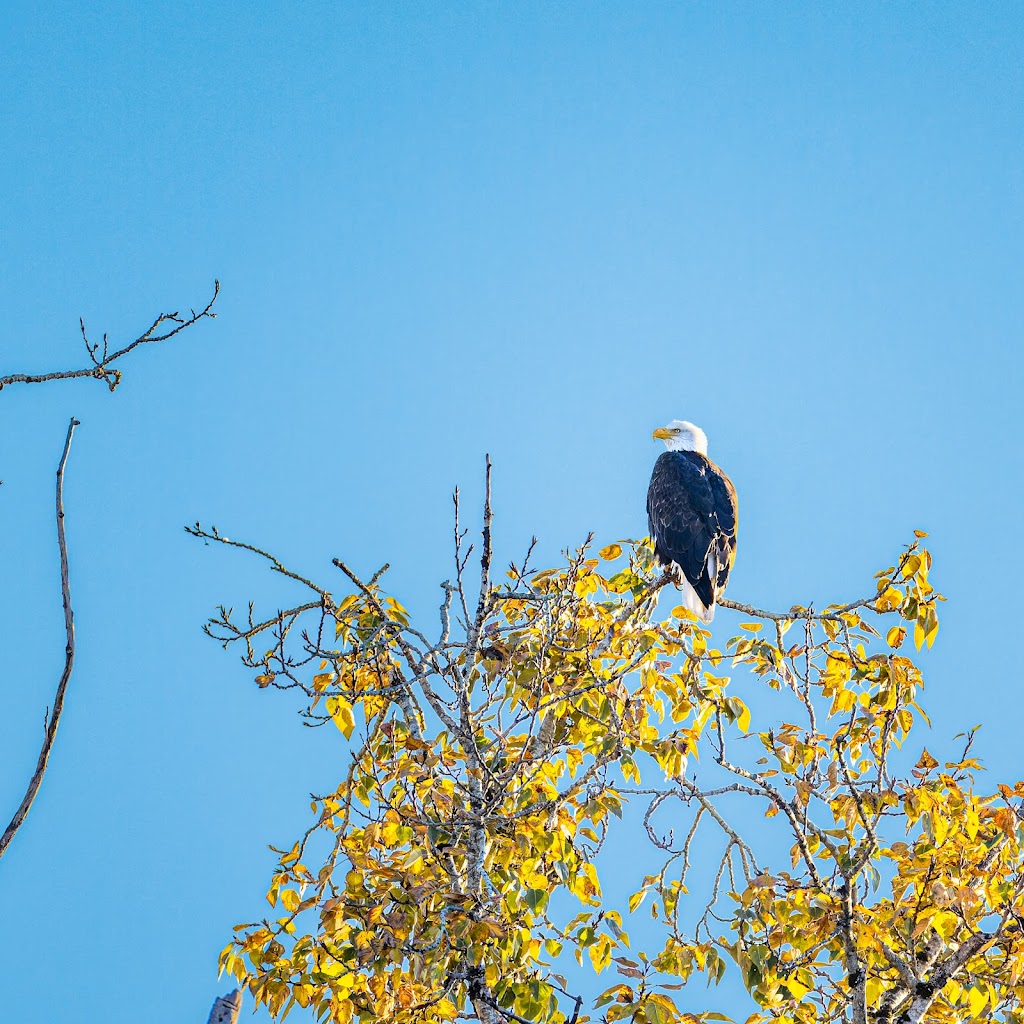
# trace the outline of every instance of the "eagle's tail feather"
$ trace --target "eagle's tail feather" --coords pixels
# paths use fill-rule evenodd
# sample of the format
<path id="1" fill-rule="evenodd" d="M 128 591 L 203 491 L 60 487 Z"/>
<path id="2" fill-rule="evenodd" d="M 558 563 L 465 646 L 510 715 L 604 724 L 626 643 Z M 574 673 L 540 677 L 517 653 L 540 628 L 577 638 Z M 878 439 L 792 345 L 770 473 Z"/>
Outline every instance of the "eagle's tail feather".
<path id="1" fill-rule="evenodd" d="M 705 606 L 692 584 L 686 578 L 680 567 L 676 563 L 672 563 L 672 570 L 675 577 L 677 586 L 680 591 L 682 605 L 691 612 L 704 624 L 708 624 L 713 620 L 715 612 L 715 605 L 713 600 L 710 606 Z"/>

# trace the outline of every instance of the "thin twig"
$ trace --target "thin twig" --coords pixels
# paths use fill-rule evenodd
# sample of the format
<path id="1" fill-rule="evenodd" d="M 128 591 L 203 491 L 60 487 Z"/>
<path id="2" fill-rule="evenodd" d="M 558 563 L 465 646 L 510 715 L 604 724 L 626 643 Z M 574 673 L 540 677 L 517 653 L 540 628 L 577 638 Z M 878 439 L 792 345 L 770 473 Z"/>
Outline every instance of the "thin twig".
<path id="1" fill-rule="evenodd" d="M 63 478 L 74 431 L 79 422 L 73 417 L 70 422 L 62 455 L 56 474 L 56 518 L 61 571 L 61 583 L 66 635 L 65 664 L 57 689 L 52 712 L 47 722 L 43 744 L 25 796 L 0 840 L 0 858 L 2 856 L 25 820 L 40 788 L 57 732 L 63 708 L 66 690 L 72 673 L 75 651 L 75 636 L 70 591 L 68 558 L 64 522 L 63 493 Z"/>
<path id="2" fill-rule="evenodd" d="M 273 571 L 296 581 L 302 584 L 319 595 L 323 604 L 329 609 L 333 608 L 333 601 L 329 592 L 321 588 L 310 580 L 288 569 L 275 557 L 265 550 L 247 543 L 230 539 L 220 534 L 214 525 L 207 531 L 198 521 L 192 526 L 184 526 L 185 531 L 191 535 L 197 538 L 248 551 L 261 557 L 269 562 Z"/>

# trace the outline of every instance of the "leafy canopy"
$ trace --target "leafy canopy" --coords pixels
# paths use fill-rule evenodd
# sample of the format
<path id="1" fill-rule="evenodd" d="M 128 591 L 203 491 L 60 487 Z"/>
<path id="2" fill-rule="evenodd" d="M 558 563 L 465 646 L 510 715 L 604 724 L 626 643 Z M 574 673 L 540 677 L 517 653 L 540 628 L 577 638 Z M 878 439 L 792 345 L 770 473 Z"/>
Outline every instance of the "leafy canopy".
<path id="1" fill-rule="evenodd" d="M 557 568 L 532 571 L 529 552 L 500 585 L 491 580 L 490 501 L 486 506 L 479 580 L 473 586 L 456 497 L 455 577 L 444 583 L 438 623 L 429 634 L 381 584 L 383 570 L 365 581 L 340 561 L 348 592 L 343 597 L 292 572 L 267 553 L 195 526 L 195 535 L 252 551 L 313 592 L 312 599 L 268 619 L 239 622 L 224 607 L 206 629 L 226 646 L 240 646 L 259 686 L 300 693 L 306 722 L 335 729 L 348 764 L 336 788 L 312 801 L 312 827 L 280 855 L 267 895 L 271 916 L 239 927 L 220 964 L 277 1016 L 301 1006 L 329 1022 L 441 1022 L 468 1016 L 486 1022 L 634 1021 L 655 1024 L 729 1019 L 717 1012 L 684 1012 L 685 985 L 738 969 L 753 1002 L 748 1022 L 1024 1020 L 1019 914 L 1022 909 L 1021 784 L 978 794 L 972 731 L 959 758 L 943 764 L 909 738 L 921 719 L 921 673 L 906 649 L 933 644 L 939 596 L 929 582 L 930 554 L 915 539 L 865 598 L 845 605 L 772 613 L 729 602 L 746 619 L 723 647 L 684 608 L 657 609 L 658 598 L 674 592 L 656 572 L 647 542 L 622 541 L 593 554 L 589 541 Z M 635 842 L 626 870 L 636 869 L 635 892 L 623 908 L 605 899 L 600 878 L 627 802 L 642 805 L 646 852 Z M 610 985 L 587 1007 L 563 973 L 567 956 L 607 978 Z M 707 828 L 719 838 L 718 870 L 694 883 L 689 874 L 696 835 Z M 632 949 L 628 930 L 634 914 L 649 914 L 647 949 Z M 772 711 L 757 722 L 737 689 Z"/>

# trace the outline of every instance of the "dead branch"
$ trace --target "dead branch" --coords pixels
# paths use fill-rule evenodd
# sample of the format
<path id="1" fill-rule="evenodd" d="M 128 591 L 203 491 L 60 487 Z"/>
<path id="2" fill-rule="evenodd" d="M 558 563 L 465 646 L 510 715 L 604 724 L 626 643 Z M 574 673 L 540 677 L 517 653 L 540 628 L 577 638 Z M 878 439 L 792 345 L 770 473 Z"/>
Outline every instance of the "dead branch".
<path id="1" fill-rule="evenodd" d="M 108 335 L 104 334 L 102 342 L 91 342 L 88 337 L 84 321 L 80 319 L 80 330 L 90 362 L 88 366 L 75 370 L 56 371 L 43 374 L 11 374 L 0 377 L 0 391 L 9 384 L 20 383 L 37 383 L 86 377 L 92 377 L 104 381 L 112 393 L 122 380 L 122 372 L 111 365 L 141 345 L 166 341 L 205 318 L 213 319 L 217 314 L 211 311 L 219 295 L 220 282 L 216 279 L 213 295 L 205 307 L 199 313 L 191 309 L 186 317 L 176 311 L 159 315 L 147 330 L 133 341 L 110 353 Z M 173 325 L 159 333 L 167 325 Z"/>
<path id="2" fill-rule="evenodd" d="M 185 531 L 196 538 L 248 551 L 255 554 L 269 562 L 273 571 L 302 584 L 319 595 L 321 602 L 315 602 L 309 607 L 317 607 L 321 604 L 329 608 L 333 606 L 330 594 L 305 577 L 288 569 L 276 558 L 265 550 L 244 542 L 232 540 L 220 534 L 215 525 L 207 531 L 198 521 L 192 526 L 184 526 Z"/>
<path id="3" fill-rule="evenodd" d="M 25 796 L 0 840 L 0 856 L 1 858 L 25 820 L 40 788 L 56 735 L 62 713 L 66 691 L 71 676 L 75 654 L 75 636 L 70 591 L 68 558 L 65 532 L 63 498 L 63 478 L 75 428 L 80 422 L 71 418 L 62 455 L 56 474 L 56 518 L 61 571 L 61 585 L 66 634 L 65 664 L 57 689 L 52 713 L 48 717 L 43 744 Z"/>

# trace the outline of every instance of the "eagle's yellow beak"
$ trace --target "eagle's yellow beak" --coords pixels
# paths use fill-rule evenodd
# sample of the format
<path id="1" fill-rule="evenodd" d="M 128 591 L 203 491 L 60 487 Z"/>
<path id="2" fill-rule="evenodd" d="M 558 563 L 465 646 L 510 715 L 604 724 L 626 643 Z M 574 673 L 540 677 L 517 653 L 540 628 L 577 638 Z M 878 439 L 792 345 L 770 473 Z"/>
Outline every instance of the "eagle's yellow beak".
<path id="1" fill-rule="evenodd" d="M 662 427 L 655 430 L 652 435 L 652 438 L 656 439 L 665 440 L 670 438 L 673 436 L 671 430 L 667 427 Z"/>

